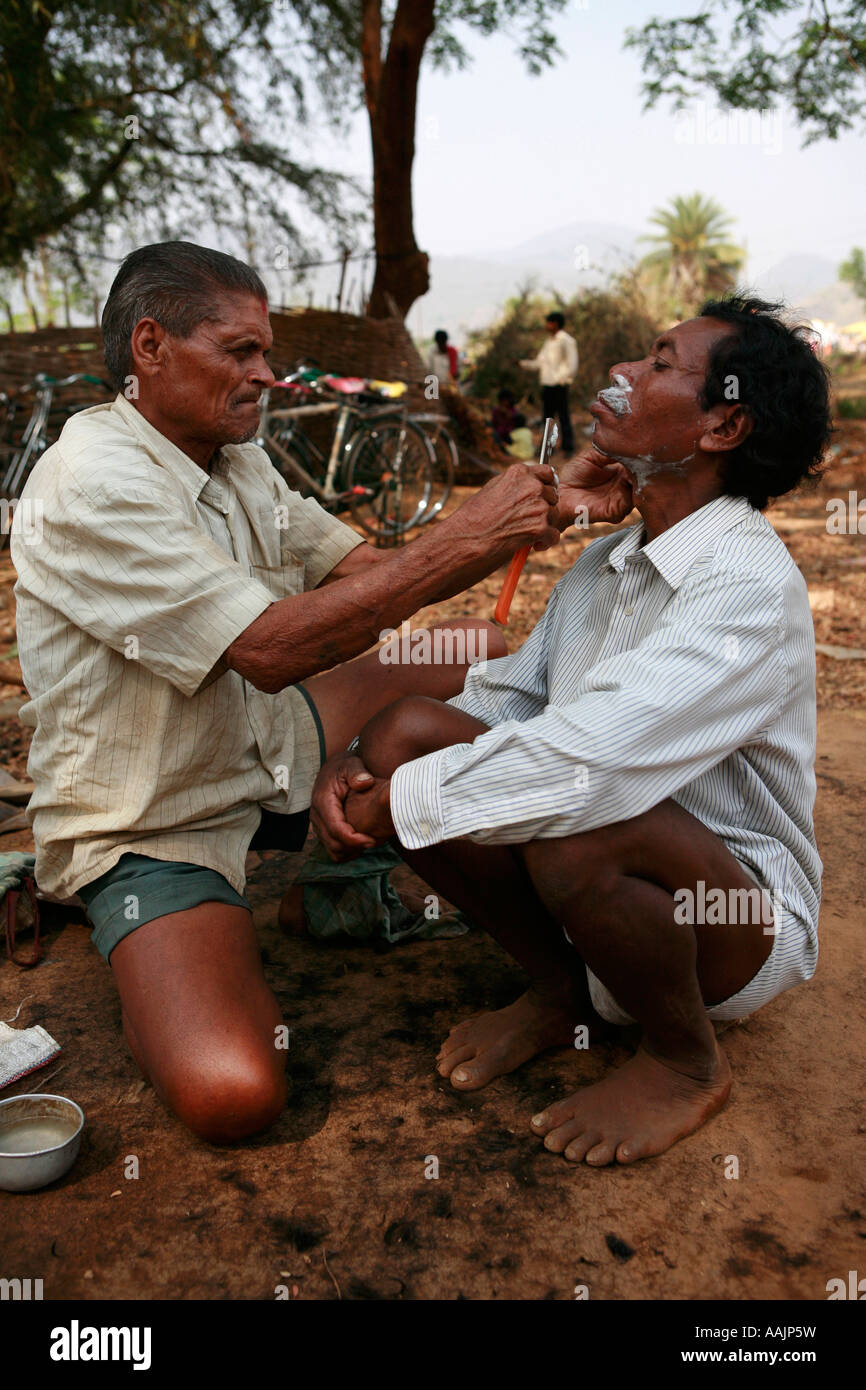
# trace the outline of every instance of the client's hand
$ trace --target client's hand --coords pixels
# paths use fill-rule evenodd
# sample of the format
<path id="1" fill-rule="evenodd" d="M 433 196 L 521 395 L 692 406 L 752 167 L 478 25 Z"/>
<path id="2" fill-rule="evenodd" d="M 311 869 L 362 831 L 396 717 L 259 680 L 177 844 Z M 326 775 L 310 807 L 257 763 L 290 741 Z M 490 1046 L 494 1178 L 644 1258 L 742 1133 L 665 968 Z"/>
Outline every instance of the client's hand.
<path id="1" fill-rule="evenodd" d="M 390 810 L 390 778 L 385 779 L 374 779 L 371 783 L 350 792 L 345 803 L 345 816 L 355 831 L 370 838 L 377 844 L 382 844 L 392 838 L 395 832 Z"/>
<path id="2" fill-rule="evenodd" d="M 598 522 L 619 523 L 627 517 L 634 507 L 630 476 L 623 464 L 611 460 L 589 445 L 576 456 L 559 467 L 559 524 L 562 531 L 572 524 L 580 525 Z"/>
<path id="3" fill-rule="evenodd" d="M 345 808 L 346 802 L 351 793 L 373 785 L 374 779 L 358 756 L 343 752 L 325 762 L 319 772 L 312 793 L 310 818 L 315 832 L 331 858 L 338 862 L 347 860 L 374 846 L 375 840 L 355 830 L 346 817 Z"/>

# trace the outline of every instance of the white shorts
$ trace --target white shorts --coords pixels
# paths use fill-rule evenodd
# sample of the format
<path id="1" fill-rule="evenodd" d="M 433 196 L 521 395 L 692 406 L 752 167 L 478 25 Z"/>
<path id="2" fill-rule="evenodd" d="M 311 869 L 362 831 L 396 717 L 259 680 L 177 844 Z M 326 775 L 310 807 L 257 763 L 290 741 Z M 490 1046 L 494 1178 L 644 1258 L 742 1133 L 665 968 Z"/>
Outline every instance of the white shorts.
<path id="1" fill-rule="evenodd" d="M 708 1017 L 714 1021 L 730 1021 L 747 1017 L 781 993 L 795 985 L 811 978 L 817 962 L 817 944 L 797 919 L 787 913 L 780 920 L 776 920 L 772 950 L 760 969 L 748 984 L 733 996 L 707 1009 Z M 605 1021 L 622 1026 L 633 1024 L 637 1021 L 623 1010 L 603 983 L 587 966 L 586 975 L 593 1007 Z M 751 868 L 741 861 L 737 862 L 761 889 L 766 887 Z"/>

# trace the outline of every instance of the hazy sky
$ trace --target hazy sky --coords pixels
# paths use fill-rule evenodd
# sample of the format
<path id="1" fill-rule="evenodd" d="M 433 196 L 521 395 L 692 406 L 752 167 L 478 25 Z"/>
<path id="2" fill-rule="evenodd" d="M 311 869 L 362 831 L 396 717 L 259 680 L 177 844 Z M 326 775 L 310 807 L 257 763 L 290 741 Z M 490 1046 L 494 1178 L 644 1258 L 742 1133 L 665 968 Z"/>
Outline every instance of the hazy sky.
<path id="1" fill-rule="evenodd" d="M 467 45 L 475 58 L 469 70 L 446 75 L 425 70 L 421 81 L 414 185 L 416 236 L 420 246 L 434 254 L 485 254 L 575 221 L 613 222 L 643 229 L 649 213 L 672 196 L 699 190 L 716 198 L 736 218 L 735 235 L 749 250 L 749 272 L 756 276 L 788 253 L 810 252 L 838 260 L 866 239 L 866 146 L 862 132 L 802 149 L 802 134 L 786 110 L 768 114 L 747 140 L 732 144 L 683 143 L 685 126 L 666 104 L 642 113 L 639 55 L 622 47 L 625 29 L 654 16 L 696 13 L 699 0 L 571 0 L 567 13 L 555 22 L 566 57 L 542 78 L 528 77 L 508 38 L 469 35 Z M 361 115 L 337 159 L 344 167 L 369 176 L 369 149 L 365 116 Z"/>

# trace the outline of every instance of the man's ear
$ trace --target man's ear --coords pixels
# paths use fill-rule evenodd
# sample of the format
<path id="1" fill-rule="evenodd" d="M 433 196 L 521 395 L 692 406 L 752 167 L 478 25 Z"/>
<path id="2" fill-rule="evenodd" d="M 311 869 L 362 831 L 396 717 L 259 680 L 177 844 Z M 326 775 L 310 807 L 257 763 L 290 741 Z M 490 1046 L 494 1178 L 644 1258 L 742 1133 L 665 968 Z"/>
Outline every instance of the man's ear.
<path id="1" fill-rule="evenodd" d="M 135 370 L 139 375 L 148 376 L 156 375 L 163 364 L 165 342 L 167 335 L 165 328 L 153 318 L 142 318 L 135 326 L 130 337 L 130 351 Z"/>
<path id="2" fill-rule="evenodd" d="M 729 451 L 740 446 L 752 431 L 754 422 L 748 410 L 739 402 L 728 405 L 721 404 L 713 408 L 709 413 L 706 427 L 700 441 L 700 448 L 707 452 L 718 452 Z"/>

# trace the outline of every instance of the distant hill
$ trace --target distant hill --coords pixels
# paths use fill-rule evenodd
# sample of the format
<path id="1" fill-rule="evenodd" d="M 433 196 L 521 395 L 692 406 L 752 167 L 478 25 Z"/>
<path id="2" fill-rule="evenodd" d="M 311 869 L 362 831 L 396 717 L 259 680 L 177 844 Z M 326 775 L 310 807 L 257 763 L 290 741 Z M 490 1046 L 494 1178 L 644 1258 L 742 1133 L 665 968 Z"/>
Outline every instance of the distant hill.
<path id="1" fill-rule="evenodd" d="M 430 292 L 412 306 L 407 324 L 415 341 L 428 342 L 437 328 L 445 328 L 458 346 L 463 344 L 468 331 L 488 325 L 523 284 L 532 283 L 541 291 L 552 289 L 565 296 L 604 280 L 611 272 L 633 263 L 649 248 L 640 241 L 641 230 L 620 224 L 580 221 L 555 228 L 512 246 L 491 249 L 483 255 L 440 255 L 430 249 L 432 286 Z M 752 279 L 747 266 L 741 282 L 768 298 L 780 298 L 802 315 L 843 324 L 866 317 L 866 309 L 848 287 L 837 282 L 838 261 L 810 253 L 790 253 Z M 311 275 L 311 302 L 332 306 L 338 276 L 333 267 Z M 307 290 L 297 296 L 299 304 L 307 300 Z M 357 271 L 349 271 L 350 288 Z"/>
<path id="2" fill-rule="evenodd" d="M 824 257 L 803 254 L 788 256 L 755 280 L 754 287 L 769 298 L 782 298 L 797 312 L 810 319 L 818 318 L 843 325 L 866 317 L 866 307 L 850 287 L 837 280 L 838 263 Z"/>
<path id="3" fill-rule="evenodd" d="M 517 292 L 521 285 L 532 280 L 541 291 L 552 288 L 568 297 L 583 285 L 596 284 L 611 272 L 629 263 L 636 254 L 638 233 L 635 229 L 613 224 L 578 222 L 553 230 L 509 248 L 493 250 L 483 257 L 439 256 L 431 252 L 432 286 L 430 292 L 413 306 L 408 320 L 414 337 L 430 337 L 436 328 L 445 327 L 458 342 L 468 330 L 485 326 L 494 318 L 506 300 Z"/>
<path id="4" fill-rule="evenodd" d="M 533 282 L 539 290 L 554 289 L 567 297 L 583 286 L 596 284 L 612 271 L 631 263 L 647 250 L 636 229 L 616 224 L 577 222 L 545 233 L 510 248 L 492 250 L 484 257 L 431 256 L 432 290 L 413 306 L 408 320 L 415 339 L 428 339 L 438 327 L 446 328 L 457 343 L 461 342 L 468 330 L 489 324 L 504 304 L 524 283 Z M 742 282 L 769 299 L 781 299 L 803 316 L 831 320 L 841 325 L 865 317 L 866 309 L 850 289 L 836 280 L 838 262 L 807 252 L 787 255 L 768 270 L 751 279 L 747 268 Z"/>

